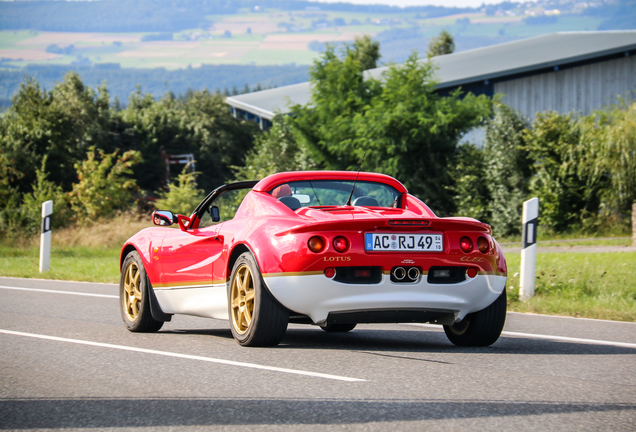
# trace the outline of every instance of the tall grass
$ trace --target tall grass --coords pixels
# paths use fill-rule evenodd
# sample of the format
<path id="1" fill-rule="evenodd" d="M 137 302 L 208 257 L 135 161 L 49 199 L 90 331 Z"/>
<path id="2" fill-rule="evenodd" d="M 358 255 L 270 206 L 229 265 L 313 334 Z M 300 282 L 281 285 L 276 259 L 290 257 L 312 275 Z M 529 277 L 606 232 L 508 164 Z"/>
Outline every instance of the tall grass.
<path id="1" fill-rule="evenodd" d="M 537 255 L 535 295 L 532 299 L 523 302 L 519 300 L 519 282 L 520 254 L 507 254 L 508 270 L 508 296 L 510 309 L 517 311 L 625 321 L 636 321 L 636 252 L 605 252 L 603 253 L 541 253 Z"/>

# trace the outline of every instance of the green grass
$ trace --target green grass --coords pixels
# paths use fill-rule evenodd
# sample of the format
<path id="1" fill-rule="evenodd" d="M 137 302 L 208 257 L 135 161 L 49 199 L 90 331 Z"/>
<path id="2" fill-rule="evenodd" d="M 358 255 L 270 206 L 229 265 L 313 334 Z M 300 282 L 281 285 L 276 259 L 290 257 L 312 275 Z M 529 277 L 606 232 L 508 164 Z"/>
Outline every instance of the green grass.
<path id="1" fill-rule="evenodd" d="M 39 273 L 39 248 L 14 248 L 0 245 L 0 276 L 10 277 L 35 278 L 96 282 L 119 283 L 119 257 L 120 249 L 97 249 L 82 247 L 52 248 L 51 254 L 50 271 Z"/>
<path id="2" fill-rule="evenodd" d="M 537 258 L 535 296 L 531 299 L 523 302 L 519 300 L 519 283 L 520 253 L 510 253 L 506 255 L 508 266 L 508 288 L 509 310 L 524 312 L 636 322 L 636 256 L 636 252 L 607 252 L 605 253 L 538 253 Z"/>

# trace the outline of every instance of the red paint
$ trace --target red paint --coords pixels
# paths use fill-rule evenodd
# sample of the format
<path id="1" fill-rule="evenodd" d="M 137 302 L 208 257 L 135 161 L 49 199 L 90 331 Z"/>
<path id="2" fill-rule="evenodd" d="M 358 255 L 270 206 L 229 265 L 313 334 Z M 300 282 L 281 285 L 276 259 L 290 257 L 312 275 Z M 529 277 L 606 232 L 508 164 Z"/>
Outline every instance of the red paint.
<path id="1" fill-rule="evenodd" d="M 439 218 L 421 201 L 408 193 L 402 184 L 393 178 L 379 174 L 360 173 L 359 181 L 380 181 L 388 184 L 404 194 L 403 208 L 373 208 L 346 206 L 336 206 L 328 208 L 303 208 L 293 211 L 268 193 L 274 188 L 288 181 L 312 179 L 337 179 L 354 180 L 356 172 L 283 172 L 263 179 L 249 192 L 240 206 L 234 219 L 198 230 L 198 221 L 179 215 L 179 229 L 164 227 L 149 228 L 135 235 L 124 245 L 124 249 L 132 245 L 139 251 L 149 278 L 152 284 L 207 284 L 223 282 L 230 276 L 232 252 L 239 246 L 249 248 L 254 255 L 262 273 L 281 273 L 324 272 L 333 266 L 380 266 L 386 273 L 407 258 L 425 273 L 432 266 L 466 266 L 466 258 L 477 271 L 506 273 L 506 262 L 500 247 L 492 238 L 490 226 L 474 219 L 466 218 Z M 444 237 L 444 252 L 397 253 L 393 252 L 365 252 L 363 235 L 368 232 L 442 233 Z M 467 254 L 460 249 L 461 239 L 465 237 L 474 245 L 480 236 L 493 246 L 484 254 L 471 246 Z M 309 250 L 308 241 L 313 236 L 320 236 L 324 241 L 323 249 L 316 253 Z M 347 246 L 342 253 L 335 248 L 343 241 L 333 242 L 338 237 L 346 238 Z M 390 223 L 391 221 L 424 221 L 423 225 Z"/>

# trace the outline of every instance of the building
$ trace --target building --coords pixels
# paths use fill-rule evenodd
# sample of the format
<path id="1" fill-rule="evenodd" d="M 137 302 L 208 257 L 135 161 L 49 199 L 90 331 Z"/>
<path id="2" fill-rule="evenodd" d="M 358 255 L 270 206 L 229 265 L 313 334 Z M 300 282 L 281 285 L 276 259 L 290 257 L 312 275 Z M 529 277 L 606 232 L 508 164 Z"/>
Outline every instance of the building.
<path id="1" fill-rule="evenodd" d="M 625 96 L 636 89 L 636 30 L 624 31 L 562 32 L 435 57 L 431 60 L 437 65 L 438 92 L 448 93 L 459 87 L 474 94 L 503 95 L 502 101 L 532 119 L 539 112 L 554 110 L 562 113 L 579 112 L 586 114 L 609 104 L 617 102 L 619 96 Z M 268 128 L 275 114 L 287 114 L 289 105 L 309 103 L 310 97 L 310 82 L 229 97 L 225 100 L 232 108 L 235 117 L 251 119 L 261 124 L 261 128 Z M 365 71 L 366 76 L 378 78 L 388 67 L 383 67 Z"/>

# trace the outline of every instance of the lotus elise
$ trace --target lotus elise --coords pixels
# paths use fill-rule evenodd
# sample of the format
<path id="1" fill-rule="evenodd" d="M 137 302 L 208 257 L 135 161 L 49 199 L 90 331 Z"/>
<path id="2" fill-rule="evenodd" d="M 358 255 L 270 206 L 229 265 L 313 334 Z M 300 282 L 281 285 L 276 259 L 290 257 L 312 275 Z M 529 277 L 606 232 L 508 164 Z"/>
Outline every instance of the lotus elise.
<path id="1" fill-rule="evenodd" d="M 506 261 L 499 244 L 494 240 L 490 226 L 470 218 L 436 216 L 427 205 L 414 196 L 397 179 L 377 173 L 326 171 L 277 173 L 258 181 L 245 181 L 223 185 L 214 190 L 187 216 L 164 210 L 155 211 L 152 216 L 155 227 L 142 230 L 125 243 L 121 251 L 120 310 L 127 329 L 134 332 L 157 332 L 175 313 L 228 320 L 234 338 L 242 346 L 275 346 L 283 340 L 289 322 L 319 326 L 326 332 L 349 332 L 361 323 L 432 323 L 442 325 L 449 340 L 457 346 L 488 346 L 500 337 L 506 314 Z"/>

